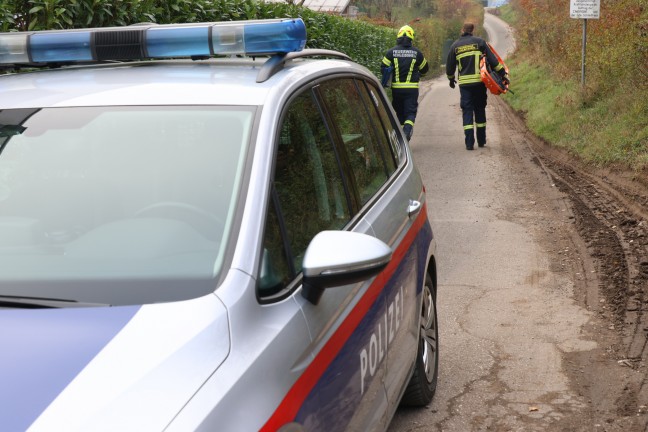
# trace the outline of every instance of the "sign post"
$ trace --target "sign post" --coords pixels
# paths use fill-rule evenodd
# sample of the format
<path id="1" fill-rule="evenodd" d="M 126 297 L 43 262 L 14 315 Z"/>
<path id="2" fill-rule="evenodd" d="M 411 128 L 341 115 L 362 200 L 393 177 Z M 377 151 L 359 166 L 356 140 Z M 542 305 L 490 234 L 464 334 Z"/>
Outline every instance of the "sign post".
<path id="1" fill-rule="evenodd" d="M 587 19 L 599 19 L 600 13 L 600 0 L 570 0 L 570 18 L 583 19 L 582 53 L 581 84 L 583 88 L 585 85 L 586 50 L 587 34 Z"/>

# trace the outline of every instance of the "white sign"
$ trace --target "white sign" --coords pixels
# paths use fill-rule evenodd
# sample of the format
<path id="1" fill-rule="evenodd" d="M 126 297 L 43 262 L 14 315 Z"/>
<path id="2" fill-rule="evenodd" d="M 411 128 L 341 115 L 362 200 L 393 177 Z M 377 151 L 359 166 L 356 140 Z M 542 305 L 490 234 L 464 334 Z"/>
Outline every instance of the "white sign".
<path id="1" fill-rule="evenodd" d="M 570 0 L 570 18 L 583 19 L 599 19 L 600 11 L 600 0 Z"/>

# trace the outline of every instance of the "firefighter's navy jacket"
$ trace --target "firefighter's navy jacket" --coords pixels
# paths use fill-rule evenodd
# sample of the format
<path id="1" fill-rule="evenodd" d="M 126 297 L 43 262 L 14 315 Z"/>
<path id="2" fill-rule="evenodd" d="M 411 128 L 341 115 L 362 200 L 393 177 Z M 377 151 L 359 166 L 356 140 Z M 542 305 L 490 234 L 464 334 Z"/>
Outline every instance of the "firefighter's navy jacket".
<path id="1" fill-rule="evenodd" d="M 397 38 L 397 45 L 393 48 L 389 49 L 383 58 L 382 63 L 383 74 L 387 68 L 393 67 L 392 80 L 392 89 L 418 89 L 420 77 L 426 74 L 429 69 L 429 65 L 421 51 L 412 46 L 412 41 L 406 37 Z"/>
<path id="2" fill-rule="evenodd" d="M 476 37 L 468 33 L 463 33 L 459 39 L 452 44 L 446 62 L 446 71 L 448 79 L 454 80 L 455 70 L 458 69 L 458 81 L 459 85 L 473 85 L 481 83 L 480 66 L 480 59 L 483 53 L 486 55 L 486 60 L 494 71 L 499 72 L 503 70 L 503 66 L 492 52 L 486 43 L 482 38 Z"/>

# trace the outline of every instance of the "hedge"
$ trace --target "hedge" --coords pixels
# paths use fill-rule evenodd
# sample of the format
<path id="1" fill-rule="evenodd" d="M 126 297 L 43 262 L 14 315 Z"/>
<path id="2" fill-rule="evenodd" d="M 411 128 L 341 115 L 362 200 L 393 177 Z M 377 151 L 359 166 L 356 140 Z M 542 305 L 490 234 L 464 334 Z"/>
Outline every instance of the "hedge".
<path id="1" fill-rule="evenodd" d="M 122 26 L 145 22 L 163 24 L 229 21 L 289 17 L 301 17 L 307 25 L 307 48 L 333 49 L 344 52 L 357 62 L 365 66 L 378 76 L 380 68 L 380 62 L 385 51 L 395 43 L 395 30 L 387 27 L 376 26 L 360 20 L 351 20 L 338 16 L 314 12 L 308 9 L 285 3 L 267 3 L 250 0 L 48 0 L 0 0 L 0 32 L 15 31 L 65 29 Z"/>

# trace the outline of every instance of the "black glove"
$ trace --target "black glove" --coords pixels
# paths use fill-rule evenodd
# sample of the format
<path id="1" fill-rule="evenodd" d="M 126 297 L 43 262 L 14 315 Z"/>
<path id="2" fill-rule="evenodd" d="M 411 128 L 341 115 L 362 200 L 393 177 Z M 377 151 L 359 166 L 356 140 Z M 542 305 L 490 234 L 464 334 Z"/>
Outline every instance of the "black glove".
<path id="1" fill-rule="evenodd" d="M 454 78 L 449 80 L 449 84 L 450 88 L 454 89 L 455 87 L 456 81 Z"/>

